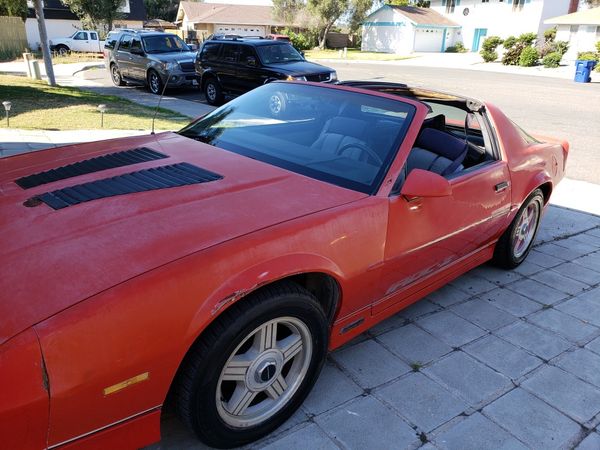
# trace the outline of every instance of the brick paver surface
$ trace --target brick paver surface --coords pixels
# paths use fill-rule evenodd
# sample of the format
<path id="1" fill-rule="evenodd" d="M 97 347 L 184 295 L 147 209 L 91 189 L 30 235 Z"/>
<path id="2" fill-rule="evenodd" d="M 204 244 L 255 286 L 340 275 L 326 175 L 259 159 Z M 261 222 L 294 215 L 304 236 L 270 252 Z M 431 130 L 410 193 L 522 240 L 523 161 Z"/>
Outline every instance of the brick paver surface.
<path id="1" fill-rule="evenodd" d="M 457 449 L 600 449 L 600 435 L 597 428 L 600 422 L 600 217 L 552 207 L 540 231 L 535 249 L 526 262 L 514 271 L 502 271 L 486 264 L 474 270 L 374 328 L 331 355 L 314 389 L 297 414 L 278 430 L 250 448 L 289 449 Z M 204 448 L 172 415 L 163 419 L 163 441 L 153 449 Z"/>

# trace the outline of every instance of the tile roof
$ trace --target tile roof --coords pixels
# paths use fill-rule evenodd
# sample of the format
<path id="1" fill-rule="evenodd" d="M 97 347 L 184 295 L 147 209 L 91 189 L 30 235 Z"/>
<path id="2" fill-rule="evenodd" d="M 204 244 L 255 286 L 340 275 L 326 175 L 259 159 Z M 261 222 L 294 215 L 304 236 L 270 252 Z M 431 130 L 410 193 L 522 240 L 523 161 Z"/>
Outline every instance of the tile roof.
<path id="1" fill-rule="evenodd" d="M 390 5 L 390 7 L 399 12 L 410 20 L 418 25 L 430 25 L 454 27 L 460 26 L 459 24 L 449 19 L 441 14 L 430 8 L 424 8 L 409 6 L 394 6 Z"/>
<path id="2" fill-rule="evenodd" d="M 229 4 L 205 3 L 186 1 L 182 1 L 181 6 L 189 21 L 197 23 L 256 25 L 286 26 L 283 21 L 276 19 L 273 14 L 273 8 L 269 6 Z"/>

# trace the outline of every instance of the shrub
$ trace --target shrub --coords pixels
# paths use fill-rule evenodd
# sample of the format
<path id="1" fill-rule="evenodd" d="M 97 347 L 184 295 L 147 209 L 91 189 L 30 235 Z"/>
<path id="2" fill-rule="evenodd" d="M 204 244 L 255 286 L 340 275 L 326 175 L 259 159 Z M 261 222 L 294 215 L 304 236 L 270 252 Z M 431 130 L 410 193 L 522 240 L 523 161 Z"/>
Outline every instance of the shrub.
<path id="1" fill-rule="evenodd" d="M 493 62 L 497 60 L 498 58 L 498 54 L 496 51 L 490 50 L 492 51 L 481 50 L 480 53 L 483 58 L 485 62 Z"/>
<path id="2" fill-rule="evenodd" d="M 449 53 L 464 53 L 468 51 L 460 41 L 453 46 L 448 47 L 445 51 Z"/>
<path id="3" fill-rule="evenodd" d="M 577 60 L 597 61 L 599 61 L 599 58 L 597 53 L 588 51 L 589 52 L 579 52 L 577 56 Z"/>
<path id="4" fill-rule="evenodd" d="M 317 44 L 312 40 L 312 36 L 308 33 L 296 33 L 286 27 L 281 33 L 289 36 L 292 46 L 301 51 L 306 50 L 313 48 Z"/>
<path id="5" fill-rule="evenodd" d="M 502 63 L 505 65 L 518 65 L 521 54 L 524 48 L 526 48 L 525 44 L 518 42 L 511 47 L 506 50 L 502 58 Z"/>
<path id="6" fill-rule="evenodd" d="M 555 42 L 556 48 L 556 52 L 560 53 L 563 57 L 566 54 L 569 48 L 569 43 L 566 41 L 557 41 Z"/>
<path id="7" fill-rule="evenodd" d="M 508 50 L 509 49 L 514 46 L 517 42 L 517 38 L 513 36 L 510 36 L 504 40 L 503 44 L 502 44 L 504 48 Z"/>
<path id="8" fill-rule="evenodd" d="M 517 41 L 529 46 L 533 45 L 533 44 L 537 38 L 536 34 L 532 32 L 528 33 L 524 33 L 519 36 L 517 40 Z"/>
<path id="9" fill-rule="evenodd" d="M 557 31 L 557 29 L 558 28 L 554 27 L 544 31 L 544 38 L 545 42 L 554 42 L 556 37 Z"/>
<path id="10" fill-rule="evenodd" d="M 482 51 L 495 51 L 497 47 L 503 43 L 503 41 L 500 37 L 496 36 L 491 36 L 486 38 L 483 42 L 482 47 Z"/>
<path id="11" fill-rule="evenodd" d="M 537 49 L 533 47 L 528 46 L 523 49 L 519 57 L 519 65 L 525 67 L 529 67 L 534 66 L 538 63 L 539 55 Z"/>
<path id="12" fill-rule="evenodd" d="M 542 60 L 542 64 L 547 68 L 554 68 L 559 67 L 562 56 L 559 52 L 551 52 L 546 55 Z"/>
<path id="13" fill-rule="evenodd" d="M 597 52 L 600 53 L 600 41 L 597 41 L 599 42 L 595 42 L 597 43 L 595 44 Z"/>

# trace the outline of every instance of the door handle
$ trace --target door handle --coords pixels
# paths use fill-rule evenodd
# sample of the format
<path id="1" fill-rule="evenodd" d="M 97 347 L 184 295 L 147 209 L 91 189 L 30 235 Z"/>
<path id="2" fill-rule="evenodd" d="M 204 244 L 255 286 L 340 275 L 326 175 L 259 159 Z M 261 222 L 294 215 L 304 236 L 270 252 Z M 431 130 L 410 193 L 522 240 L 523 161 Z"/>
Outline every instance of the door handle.
<path id="1" fill-rule="evenodd" d="M 509 187 L 509 184 L 506 180 L 495 185 L 494 188 L 497 193 L 501 192 L 505 190 Z"/>

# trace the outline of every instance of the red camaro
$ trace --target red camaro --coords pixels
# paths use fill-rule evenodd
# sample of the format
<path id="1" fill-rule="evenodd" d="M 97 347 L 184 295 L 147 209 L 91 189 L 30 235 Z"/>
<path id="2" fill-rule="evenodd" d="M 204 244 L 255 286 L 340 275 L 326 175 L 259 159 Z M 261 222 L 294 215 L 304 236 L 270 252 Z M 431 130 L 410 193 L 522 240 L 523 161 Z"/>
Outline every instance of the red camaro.
<path id="1" fill-rule="evenodd" d="M 568 143 L 536 139 L 519 128 L 492 104 L 397 84 L 352 82 L 329 85 L 278 81 L 253 90 L 177 132 L 76 145 L 1 159 L 0 187 L 2 276 L 0 282 L 0 448 L 136 448 L 159 440 L 160 415 L 167 398 L 183 421 L 207 444 L 219 447 L 237 446 L 260 438 L 280 425 L 299 407 L 317 378 L 328 350 L 332 350 L 465 272 L 489 260 L 511 269 L 526 259 L 553 188 L 564 175 Z"/>

